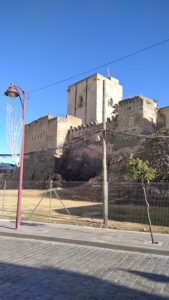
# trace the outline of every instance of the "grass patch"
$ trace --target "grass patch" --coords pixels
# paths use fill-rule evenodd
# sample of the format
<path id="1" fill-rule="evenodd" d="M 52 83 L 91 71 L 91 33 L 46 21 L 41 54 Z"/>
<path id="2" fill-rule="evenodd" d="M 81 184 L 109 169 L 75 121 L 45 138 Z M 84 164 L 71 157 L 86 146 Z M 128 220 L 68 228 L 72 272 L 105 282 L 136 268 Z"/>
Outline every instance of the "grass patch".
<path id="1" fill-rule="evenodd" d="M 109 228 L 139 231 L 144 228 L 148 228 L 148 225 L 145 204 L 141 205 L 123 204 L 110 204 L 109 205 Z M 103 223 L 102 217 L 103 207 L 102 203 L 94 202 L 73 200 L 63 199 L 64 204 L 78 225 L 100 227 Z M 169 233 L 169 207 L 160 207 L 150 206 L 150 213 L 154 232 L 165 233 Z M 45 191 L 41 190 L 23 190 L 22 196 L 21 217 L 23 221 L 27 220 L 30 214 L 42 197 Z M 4 211 L 2 215 L 2 197 L 3 191 L 0 191 L 0 214 L 2 219 L 15 219 L 17 202 L 17 190 L 7 190 L 4 205 Z M 72 224 L 72 221 L 59 200 L 52 198 L 51 209 L 51 217 L 50 222 L 60 224 Z M 35 212 L 31 219 L 32 221 L 48 223 L 49 207 L 49 194 L 46 195 L 48 196 L 44 198 Z"/>

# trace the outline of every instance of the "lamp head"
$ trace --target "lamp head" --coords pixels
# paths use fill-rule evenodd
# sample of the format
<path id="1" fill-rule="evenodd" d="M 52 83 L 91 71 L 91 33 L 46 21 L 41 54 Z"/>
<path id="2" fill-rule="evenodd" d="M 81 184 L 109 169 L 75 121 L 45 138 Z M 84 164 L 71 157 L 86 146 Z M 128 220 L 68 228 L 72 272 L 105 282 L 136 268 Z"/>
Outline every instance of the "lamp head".
<path id="1" fill-rule="evenodd" d="M 13 98 L 20 97 L 20 95 L 15 86 L 16 85 L 11 84 L 11 85 L 8 89 L 4 94 L 10 98 L 10 100 L 14 100 L 15 99 Z"/>

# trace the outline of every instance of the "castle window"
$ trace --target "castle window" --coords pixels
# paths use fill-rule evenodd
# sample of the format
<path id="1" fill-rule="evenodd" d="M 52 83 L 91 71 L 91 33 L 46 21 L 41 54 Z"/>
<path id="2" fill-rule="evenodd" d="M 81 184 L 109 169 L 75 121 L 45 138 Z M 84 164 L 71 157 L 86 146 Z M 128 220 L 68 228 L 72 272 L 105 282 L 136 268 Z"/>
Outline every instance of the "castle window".
<path id="1" fill-rule="evenodd" d="M 111 107 L 113 106 L 113 99 L 111 97 L 108 102 L 108 106 L 112 106 Z"/>
<path id="2" fill-rule="evenodd" d="M 40 137 L 42 140 L 42 134 L 41 132 Z"/>
<path id="3" fill-rule="evenodd" d="M 80 109 L 83 105 L 83 96 L 80 96 L 79 99 L 79 107 Z"/>
<path id="4" fill-rule="evenodd" d="M 39 133 L 37 136 L 37 139 L 39 139 Z"/>
<path id="5" fill-rule="evenodd" d="M 34 136 L 32 136 L 32 141 L 34 138 Z"/>

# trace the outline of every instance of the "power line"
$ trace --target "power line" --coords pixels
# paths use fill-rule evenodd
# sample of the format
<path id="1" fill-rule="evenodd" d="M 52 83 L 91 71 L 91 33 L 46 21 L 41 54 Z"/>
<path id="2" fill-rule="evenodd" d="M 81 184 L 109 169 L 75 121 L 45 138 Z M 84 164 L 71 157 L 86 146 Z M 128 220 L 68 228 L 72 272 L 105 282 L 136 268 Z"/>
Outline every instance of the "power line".
<path id="1" fill-rule="evenodd" d="M 101 133 L 104 131 L 101 129 L 97 129 L 96 131 L 92 132 L 84 132 L 84 134 L 79 137 L 74 137 L 74 142 L 73 139 L 70 143 L 69 141 L 62 146 L 54 148 L 49 148 L 54 151 L 56 150 L 60 150 L 75 149 L 80 149 L 83 145 L 81 144 L 88 143 L 88 139 L 89 141 L 91 137 Z M 123 131 L 119 131 L 112 129 L 108 129 L 107 127 L 106 131 L 109 132 L 121 135 L 131 136 L 132 138 L 132 136 L 145 139 L 152 139 L 156 140 L 161 139 L 169 139 L 169 136 L 164 136 L 160 135 L 155 136 L 139 134 L 134 133 L 130 132 Z M 5 157 L 10 157 L 13 155 L 11 154 L 7 154 L 3 153 L 5 154 L 0 154 L 0 157 L 7 158 Z M 34 152 L 30 152 L 28 153 L 24 153 L 25 156 L 36 153 Z M 44 149 L 44 150 L 39 151 L 39 152 L 43 151 L 42 152 L 49 149 Z M 88 149 L 89 150 L 94 151 L 96 150 L 90 149 L 87 147 Z M 21 155 L 18 152 L 17 156 Z M 80 147 L 79 148 L 76 146 L 80 145 Z M 84 145 L 87 146 L 89 145 L 87 144 Z M 99 145 L 99 142 L 98 143 Z"/>
<path id="2" fill-rule="evenodd" d="M 106 129 L 106 131 L 109 131 L 119 134 L 131 136 L 142 138 L 149 139 L 169 139 L 169 136 L 165 135 L 163 136 L 161 135 L 157 136 L 159 135 L 153 136 L 149 135 L 137 134 L 129 132 L 122 131 L 118 131 L 111 129 L 113 130 L 109 129 Z"/>
<path id="3" fill-rule="evenodd" d="M 151 45 L 133 52 L 130 53 L 126 55 L 108 62 L 108 63 L 103 64 L 96 67 L 88 70 L 84 72 L 78 73 L 80 74 L 73 75 L 64 79 L 60 80 L 44 86 L 28 91 L 29 94 L 36 92 L 40 90 L 48 88 L 59 84 L 70 80 L 75 78 L 86 74 L 97 70 L 115 63 L 126 59 L 130 57 L 138 54 L 142 52 L 144 52 L 148 50 L 161 45 L 165 43 L 169 42 L 169 38 L 167 39 L 166 39 Z"/>

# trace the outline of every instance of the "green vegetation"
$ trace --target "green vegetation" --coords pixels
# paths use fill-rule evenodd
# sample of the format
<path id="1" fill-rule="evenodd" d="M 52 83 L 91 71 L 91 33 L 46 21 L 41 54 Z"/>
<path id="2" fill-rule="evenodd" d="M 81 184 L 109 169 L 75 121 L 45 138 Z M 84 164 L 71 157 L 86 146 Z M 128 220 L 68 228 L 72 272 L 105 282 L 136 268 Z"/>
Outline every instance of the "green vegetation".
<path id="1" fill-rule="evenodd" d="M 131 179 L 138 180 L 145 182 L 149 182 L 153 180 L 155 176 L 155 169 L 149 167 L 149 162 L 147 161 L 142 161 L 141 159 L 137 158 L 133 158 L 128 161 L 129 173 Z"/>
<path id="2" fill-rule="evenodd" d="M 144 143 L 142 148 L 137 152 L 135 156 L 139 158 L 144 161 L 144 160 L 148 160 L 149 162 L 150 167 L 154 168 L 155 166 L 156 170 L 156 174 L 155 179 L 157 181 L 162 181 L 169 182 L 169 138 L 165 138 L 164 135 L 165 137 L 169 136 L 169 129 L 163 129 L 159 131 L 158 131 L 155 136 L 154 138 L 149 140 Z M 163 138 L 159 136 L 164 136 L 164 138 Z"/>
<path id="3" fill-rule="evenodd" d="M 110 204 L 109 207 L 109 220 L 113 220 L 115 221 L 135 223 L 142 224 L 148 224 L 148 221 L 146 213 L 146 209 L 145 205 L 131 205 L 133 204 L 122 205 Z M 153 226 L 164 226 L 169 227 L 169 207 L 159 207 L 151 206 L 151 221 Z"/>

